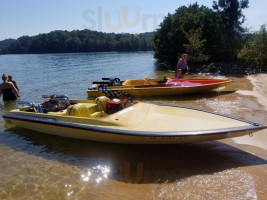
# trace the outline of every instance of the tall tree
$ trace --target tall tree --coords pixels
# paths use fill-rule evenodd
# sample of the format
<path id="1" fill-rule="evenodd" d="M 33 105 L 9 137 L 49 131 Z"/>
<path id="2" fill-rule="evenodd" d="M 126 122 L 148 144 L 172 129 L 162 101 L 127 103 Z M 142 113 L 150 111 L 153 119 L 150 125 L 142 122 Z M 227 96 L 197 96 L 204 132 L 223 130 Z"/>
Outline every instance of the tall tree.
<path id="1" fill-rule="evenodd" d="M 195 30 L 190 30 L 188 34 L 187 31 L 185 34 L 188 41 L 188 44 L 184 44 L 187 54 L 189 54 L 191 58 L 190 61 L 197 63 L 203 62 L 208 60 L 208 55 L 204 53 L 205 49 L 204 50 L 204 45 L 206 41 L 205 39 L 201 39 L 202 35 L 202 31 L 201 28 L 199 28 Z"/>
<path id="2" fill-rule="evenodd" d="M 245 17 L 242 12 L 243 9 L 248 8 L 249 2 L 248 0 L 220 0 L 216 1 L 213 1 L 213 8 L 218 14 L 219 26 L 219 30 L 221 37 L 220 42 L 222 49 L 222 56 L 224 60 L 229 61 L 235 60 L 238 52 L 241 48 L 242 47 L 241 34 L 245 31 L 242 25 L 245 21 Z"/>
<path id="3" fill-rule="evenodd" d="M 172 32 L 171 34 L 172 28 L 172 15 L 168 13 L 164 20 L 160 25 L 160 27 L 156 32 L 154 36 L 152 46 L 153 44 L 153 48 L 155 55 L 155 57 L 163 61 L 167 62 L 171 60 L 170 57 L 173 54 L 170 54 L 171 49 L 175 49 L 170 47 L 173 45 L 172 44 L 174 43 L 172 37 Z M 177 57 L 177 55 L 173 55 L 176 57 Z M 174 53 L 177 54 L 177 53 L 178 52 Z"/>
<path id="4" fill-rule="evenodd" d="M 256 34 L 255 32 L 254 40 L 250 42 L 246 45 L 243 47 L 238 56 L 238 57 L 249 69 L 250 70 L 261 70 L 266 72 L 267 70 L 267 32 L 266 27 L 264 24 Z"/>
<path id="5" fill-rule="evenodd" d="M 195 55 L 192 56 L 197 56 L 196 53 L 201 53 L 200 57 L 193 59 L 190 55 L 191 60 L 196 62 L 205 60 L 209 57 L 213 59 L 218 58 L 217 53 L 218 46 L 216 43 L 218 40 L 218 33 L 216 30 L 217 23 L 217 19 L 214 11 L 211 9 L 204 6 L 200 6 L 196 3 L 186 6 L 179 7 L 174 14 L 168 14 L 160 25 L 160 27 L 155 33 L 152 43 L 154 52 L 155 52 L 154 56 L 161 61 L 166 61 L 172 66 L 176 66 L 177 61 L 179 56 L 183 53 L 189 51 Z M 195 41 L 198 44 L 194 44 Z"/>

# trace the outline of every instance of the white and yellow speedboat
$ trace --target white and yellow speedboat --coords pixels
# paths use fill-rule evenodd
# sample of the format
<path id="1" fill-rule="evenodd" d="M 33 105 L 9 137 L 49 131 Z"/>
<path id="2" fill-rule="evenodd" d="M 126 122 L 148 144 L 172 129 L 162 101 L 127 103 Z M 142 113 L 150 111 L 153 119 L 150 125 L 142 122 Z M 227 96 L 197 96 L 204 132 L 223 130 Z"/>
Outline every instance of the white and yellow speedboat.
<path id="1" fill-rule="evenodd" d="M 56 112 L 38 113 L 38 109 L 33 106 L 28 106 L 13 110 L 3 116 L 7 124 L 49 134 L 65 137 L 102 142 L 136 144 L 169 144 L 188 143 L 222 139 L 241 136 L 256 132 L 267 127 L 255 123 L 243 120 L 193 108 L 189 108 L 181 106 L 159 105 L 144 103 L 137 103 L 131 106 L 109 115 L 104 114 L 105 106 L 103 102 L 97 104 L 92 100 L 70 100 L 71 105 L 66 109 Z"/>

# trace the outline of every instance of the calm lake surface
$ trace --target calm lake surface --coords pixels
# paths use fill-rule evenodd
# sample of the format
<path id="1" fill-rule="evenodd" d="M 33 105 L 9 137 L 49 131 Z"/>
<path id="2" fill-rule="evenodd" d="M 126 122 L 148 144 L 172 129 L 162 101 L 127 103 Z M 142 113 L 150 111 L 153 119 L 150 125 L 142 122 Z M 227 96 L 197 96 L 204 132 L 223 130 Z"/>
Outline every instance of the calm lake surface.
<path id="1" fill-rule="evenodd" d="M 52 136 L 22 129 L 18 129 L 10 131 L 5 130 L 2 116 L 0 122 L 0 199 L 139 199 L 179 199 L 246 200 L 267 199 L 267 130 L 255 133 L 253 137 L 246 136 L 238 138 L 184 145 L 153 146 L 108 144 L 76 140 Z M 165 71 L 159 71 L 155 69 L 152 52 L 118 53 L 108 53 L 51 54 L 39 55 L 0 55 L 0 73 L 12 74 L 20 89 L 20 99 L 42 102 L 41 94 L 67 94 L 70 98 L 81 99 L 87 99 L 86 91 L 93 80 L 99 80 L 103 77 L 118 77 L 122 79 L 141 79 L 145 77 L 154 77 L 173 76 L 173 72 Z M 267 125 L 267 99 L 266 74 L 260 74 L 255 76 L 233 77 L 235 82 L 224 88 L 206 93 L 172 97 L 138 99 L 142 101 L 166 104 L 177 104 L 195 107 L 223 113 Z M 4 102 L 0 99 L 0 115 L 18 107 L 16 101 Z M 191 75 L 187 77 L 198 78 L 205 75 Z"/>

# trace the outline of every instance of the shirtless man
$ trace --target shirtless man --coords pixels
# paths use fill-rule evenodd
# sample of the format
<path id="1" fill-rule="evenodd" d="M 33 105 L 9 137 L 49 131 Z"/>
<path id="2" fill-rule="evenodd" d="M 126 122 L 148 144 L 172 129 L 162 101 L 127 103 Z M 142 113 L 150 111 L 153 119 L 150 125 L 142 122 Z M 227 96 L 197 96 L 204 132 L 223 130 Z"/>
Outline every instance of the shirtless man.
<path id="1" fill-rule="evenodd" d="M 3 101 L 12 100 L 16 100 L 18 96 L 19 97 L 20 97 L 17 90 L 13 84 L 12 82 L 8 82 L 8 78 L 6 74 L 3 74 L 2 78 L 3 82 L 4 83 L 0 84 L 0 97 L 3 93 Z"/>

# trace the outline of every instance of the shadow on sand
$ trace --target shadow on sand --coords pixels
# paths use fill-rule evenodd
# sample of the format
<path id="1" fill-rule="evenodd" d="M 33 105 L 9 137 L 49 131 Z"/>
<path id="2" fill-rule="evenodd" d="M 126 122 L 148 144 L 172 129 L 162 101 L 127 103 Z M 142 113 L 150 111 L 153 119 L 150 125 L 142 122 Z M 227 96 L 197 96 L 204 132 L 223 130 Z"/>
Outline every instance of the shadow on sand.
<path id="1" fill-rule="evenodd" d="M 92 142 L 65 138 L 43 134 L 23 129 L 14 129 L 11 131 L 5 131 L 0 143 L 17 151 L 21 151 L 25 153 L 46 159 L 53 160 L 78 167 L 82 169 L 89 169 L 99 165 L 106 166 L 110 166 L 111 170 L 110 178 L 122 182 L 143 184 L 146 183 L 162 183 L 166 181 L 172 182 L 195 175 L 210 174 L 223 171 L 228 169 L 232 169 L 245 166 L 251 166 L 267 164 L 266 160 L 231 146 L 215 141 L 192 144 L 176 145 L 136 145 L 114 144 Z"/>

